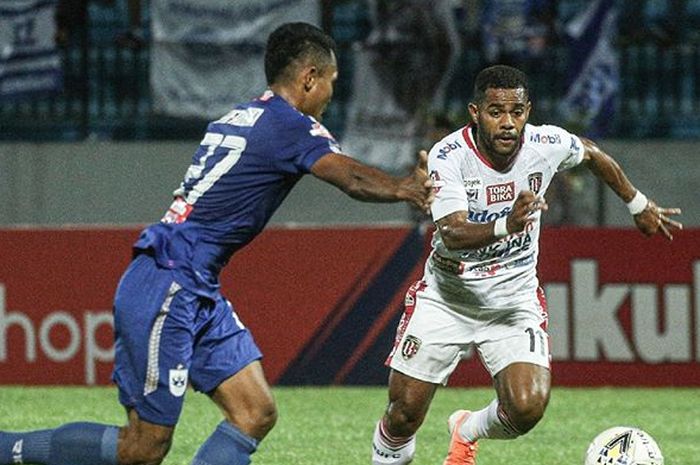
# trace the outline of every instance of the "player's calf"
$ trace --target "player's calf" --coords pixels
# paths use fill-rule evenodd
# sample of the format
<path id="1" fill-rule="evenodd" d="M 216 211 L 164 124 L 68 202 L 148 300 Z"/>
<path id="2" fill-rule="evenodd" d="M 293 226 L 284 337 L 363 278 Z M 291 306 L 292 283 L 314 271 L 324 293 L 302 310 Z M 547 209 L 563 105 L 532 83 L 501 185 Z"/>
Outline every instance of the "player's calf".
<path id="1" fill-rule="evenodd" d="M 119 429 L 115 426 L 83 422 L 64 424 L 56 429 L 51 429 L 14 433 L 0 432 L 0 465 L 7 465 L 21 463 L 32 463 L 41 465 L 69 463 L 73 465 L 117 465 L 117 446 Z"/>

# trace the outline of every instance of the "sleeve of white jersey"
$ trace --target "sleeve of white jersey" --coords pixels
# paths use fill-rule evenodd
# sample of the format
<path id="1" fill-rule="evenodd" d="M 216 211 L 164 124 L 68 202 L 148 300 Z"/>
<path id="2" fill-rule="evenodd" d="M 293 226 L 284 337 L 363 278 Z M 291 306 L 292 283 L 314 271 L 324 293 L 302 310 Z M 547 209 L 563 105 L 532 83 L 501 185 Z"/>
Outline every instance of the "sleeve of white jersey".
<path id="1" fill-rule="evenodd" d="M 457 211 L 468 211 L 469 206 L 460 167 L 460 158 L 457 153 L 441 154 L 437 145 L 430 150 L 428 158 L 428 168 L 430 176 L 434 183 L 435 198 L 431 206 L 431 210 L 433 221 L 436 221 L 448 215 Z"/>
<path id="2" fill-rule="evenodd" d="M 540 127 L 546 135 L 555 136 L 549 140 L 556 140 L 561 141 L 557 144 L 550 145 L 552 151 L 550 155 L 552 158 L 551 162 L 558 172 L 575 167 L 582 162 L 585 150 L 579 137 L 559 127 L 550 125 L 545 125 Z"/>

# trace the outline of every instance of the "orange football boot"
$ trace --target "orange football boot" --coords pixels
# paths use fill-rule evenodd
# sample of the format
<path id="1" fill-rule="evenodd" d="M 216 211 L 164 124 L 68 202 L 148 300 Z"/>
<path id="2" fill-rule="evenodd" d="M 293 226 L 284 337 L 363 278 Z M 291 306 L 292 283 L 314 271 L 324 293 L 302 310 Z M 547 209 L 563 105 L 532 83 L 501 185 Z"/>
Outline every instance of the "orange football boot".
<path id="1" fill-rule="evenodd" d="M 451 438 L 447 455 L 443 465 L 475 465 L 478 446 L 476 441 L 472 442 L 463 440 L 458 432 L 460 428 L 471 414 L 472 412 L 465 410 L 458 410 L 451 414 L 448 420 L 448 427 L 451 434 Z"/>

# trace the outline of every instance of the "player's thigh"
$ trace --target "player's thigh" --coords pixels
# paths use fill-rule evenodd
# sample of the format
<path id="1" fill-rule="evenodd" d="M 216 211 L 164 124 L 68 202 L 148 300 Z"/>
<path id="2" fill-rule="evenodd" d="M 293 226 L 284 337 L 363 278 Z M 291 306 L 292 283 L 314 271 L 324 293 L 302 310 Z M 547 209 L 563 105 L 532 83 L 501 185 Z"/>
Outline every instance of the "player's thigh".
<path id="1" fill-rule="evenodd" d="M 192 351 L 192 315 L 196 314 L 197 297 L 183 289 L 173 281 L 169 271 L 158 268 L 150 257 L 140 256 L 130 266 L 119 285 L 115 299 L 115 364 L 113 377 L 119 388 L 119 398 L 122 405 L 137 412 L 139 419 L 158 425 L 171 426 L 176 425 L 182 409 Z"/>
<path id="2" fill-rule="evenodd" d="M 277 417 L 277 413 L 274 398 L 265 377 L 260 361 L 255 360 L 245 367 L 219 384 L 211 394 L 211 398 L 220 408 L 229 422 L 236 426 L 244 433 L 259 440 L 261 440 L 274 425 Z"/>
<path id="3" fill-rule="evenodd" d="M 258 438 L 264 436 L 274 423 L 276 413 L 273 399 L 259 360 L 262 355 L 251 334 L 237 315 L 229 302 L 220 295 L 211 307 L 200 312 L 197 319 L 197 334 L 191 366 L 191 382 L 195 390 L 210 394 L 212 398 L 220 407 L 229 421 L 251 436 Z"/>
<path id="4" fill-rule="evenodd" d="M 417 380 L 435 384 L 445 384 L 460 361 L 468 352 L 469 345 L 473 343 L 476 325 L 473 320 L 458 312 L 441 300 L 439 296 L 428 288 L 418 289 L 415 295 L 407 294 L 407 306 L 398 328 L 394 347 L 386 362 L 391 368 Z"/>
<path id="5" fill-rule="evenodd" d="M 223 296 L 218 295 L 207 308 L 201 308 L 198 313 L 195 325 L 196 335 L 194 344 L 190 377 L 192 385 L 195 390 L 206 393 L 211 393 L 222 383 L 252 363 L 262 358 L 262 353 L 256 344 L 250 331 L 236 313 L 230 303 Z"/>
<path id="6" fill-rule="evenodd" d="M 388 390 L 389 394 L 389 402 L 386 413 L 389 428 L 391 433 L 397 435 L 409 435 L 414 433 L 422 423 L 434 397 L 438 384 L 422 381 L 392 369 L 389 376 Z"/>
<path id="7" fill-rule="evenodd" d="M 477 350 L 484 366 L 492 377 L 510 365 L 517 363 L 527 363 L 549 369 L 551 357 L 549 343 L 549 336 L 543 328 L 541 317 L 537 311 L 531 310 L 526 307 L 522 309 L 512 309 L 501 312 L 480 329 L 477 335 Z"/>

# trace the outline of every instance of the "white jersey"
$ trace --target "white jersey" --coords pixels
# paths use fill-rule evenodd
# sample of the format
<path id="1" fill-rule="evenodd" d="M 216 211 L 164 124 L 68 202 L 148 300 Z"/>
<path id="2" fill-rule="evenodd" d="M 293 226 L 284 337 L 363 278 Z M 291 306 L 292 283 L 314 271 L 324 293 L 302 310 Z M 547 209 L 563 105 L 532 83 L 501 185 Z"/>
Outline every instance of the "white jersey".
<path id="1" fill-rule="evenodd" d="M 584 147 L 578 137 L 557 126 L 535 126 L 527 124 L 523 132 L 522 145 L 511 168 L 506 172 L 497 172 L 475 146 L 475 126 L 469 125 L 449 135 L 432 147 L 428 159 L 428 170 L 435 183 L 436 197 L 431 207 L 434 222 L 456 211 L 467 211 L 469 223 L 488 223 L 509 214 L 520 191 L 529 190 L 543 196 L 556 171 L 574 167 L 583 160 Z M 433 235 L 431 255 L 426 264 L 424 279 L 429 287 L 435 288 L 446 302 L 482 308 L 509 308 L 536 299 L 538 284 L 536 273 L 541 212 L 536 212 L 532 226 L 525 231 L 507 236 L 487 246 L 477 249 L 449 250 L 444 244 L 438 230 Z"/>

